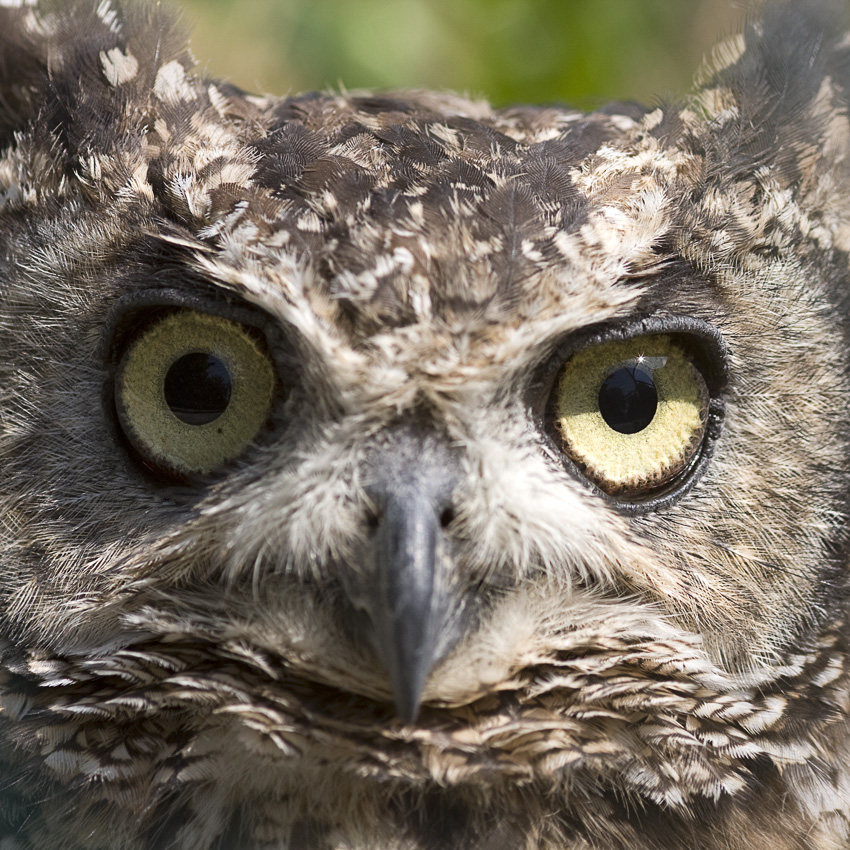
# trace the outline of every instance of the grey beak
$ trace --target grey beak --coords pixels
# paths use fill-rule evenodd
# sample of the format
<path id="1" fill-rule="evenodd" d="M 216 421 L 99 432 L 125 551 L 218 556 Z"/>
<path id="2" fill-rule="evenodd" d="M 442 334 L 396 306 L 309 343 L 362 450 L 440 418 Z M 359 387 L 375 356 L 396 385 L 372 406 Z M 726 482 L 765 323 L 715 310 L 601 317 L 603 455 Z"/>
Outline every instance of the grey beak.
<path id="1" fill-rule="evenodd" d="M 455 642 L 462 605 L 454 586 L 446 527 L 453 516 L 452 498 L 456 485 L 457 459 L 447 444 L 432 436 L 418 436 L 406 429 L 400 429 L 393 441 L 375 453 L 371 463 L 371 480 L 367 490 L 376 510 L 376 529 L 374 537 L 374 601 L 366 607 L 372 626 L 371 642 L 388 672 L 399 717 L 406 722 L 413 722 L 418 714 L 422 693 L 429 673 Z"/>

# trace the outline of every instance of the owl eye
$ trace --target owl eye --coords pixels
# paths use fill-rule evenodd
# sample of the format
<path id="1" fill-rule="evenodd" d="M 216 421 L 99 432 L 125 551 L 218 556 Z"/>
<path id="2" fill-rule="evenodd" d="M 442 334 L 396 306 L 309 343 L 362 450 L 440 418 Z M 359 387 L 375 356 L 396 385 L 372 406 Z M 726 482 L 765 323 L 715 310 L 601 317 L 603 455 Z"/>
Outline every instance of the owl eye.
<path id="1" fill-rule="evenodd" d="M 146 462 L 154 468 L 180 476 L 211 473 L 242 453 L 268 420 L 275 386 L 275 368 L 258 335 L 244 325 L 215 315 L 182 309 L 155 320 L 134 338 L 121 357 L 115 383 L 115 399 L 119 422 L 131 444 Z"/>
<path id="2" fill-rule="evenodd" d="M 683 474 L 697 457 L 705 435 L 709 412 L 709 392 L 705 381 L 691 359 L 667 334 L 651 334 L 600 344 L 576 352 L 564 365 L 557 380 L 552 403 L 555 427 L 561 439 L 563 450 L 595 485 L 611 496 L 634 498 L 655 491 Z"/>

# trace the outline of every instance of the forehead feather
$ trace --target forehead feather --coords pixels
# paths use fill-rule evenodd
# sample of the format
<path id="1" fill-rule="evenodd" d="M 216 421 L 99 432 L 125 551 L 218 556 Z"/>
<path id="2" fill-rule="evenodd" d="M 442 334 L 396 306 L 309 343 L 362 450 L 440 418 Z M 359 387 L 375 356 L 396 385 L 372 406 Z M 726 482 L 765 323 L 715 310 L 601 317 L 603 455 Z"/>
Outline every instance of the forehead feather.
<path id="1" fill-rule="evenodd" d="M 211 121 L 231 134 L 222 137 L 220 158 L 199 169 L 183 165 L 197 153 L 185 133 L 168 132 L 170 141 L 156 147 L 150 169 L 154 180 L 169 190 L 168 200 L 185 217 L 193 217 L 198 235 L 225 247 L 225 257 L 237 265 L 247 258 L 266 267 L 302 267 L 313 296 L 334 304 L 358 335 L 434 319 L 441 323 L 502 321 L 509 315 L 530 318 L 546 296 L 569 299 L 572 291 L 608 287 L 621 278 L 650 273 L 663 258 L 655 249 L 668 219 L 660 162 L 646 164 L 623 146 L 640 126 L 631 116 L 601 113 L 584 115 L 547 108 L 489 112 L 467 100 L 422 94 L 397 103 L 392 97 L 311 95 L 270 103 L 249 123 Z"/>

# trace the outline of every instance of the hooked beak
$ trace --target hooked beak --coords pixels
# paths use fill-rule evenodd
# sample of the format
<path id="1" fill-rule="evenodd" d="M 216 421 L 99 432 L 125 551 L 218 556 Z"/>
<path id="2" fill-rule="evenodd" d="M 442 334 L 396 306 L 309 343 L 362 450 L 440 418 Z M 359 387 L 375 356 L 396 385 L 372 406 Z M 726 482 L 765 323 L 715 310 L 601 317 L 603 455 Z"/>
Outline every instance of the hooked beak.
<path id="1" fill-rule="evenodd" d="M 370 461 L 370 481 L 366 489 L 375 509 L 376 528 L 373 540 L 374 571 L 369 579 L 373 591 L 365 606 L 369 622 L 370 642 L 388 672 L 398 715 L 404 722 L 413 722 L 417 716 L 425 683 L 431 670 L 447 654 L 463 631 L 461 617 L 465 606 L 452 569 L 450 542 L 446 529 L 454 516 L 453 498 L 457 483 L 458 458 L 447 442 L 431 434 L 419 435 L 407 429 L 399 429 L 388 444 L 375 451 Z"/>

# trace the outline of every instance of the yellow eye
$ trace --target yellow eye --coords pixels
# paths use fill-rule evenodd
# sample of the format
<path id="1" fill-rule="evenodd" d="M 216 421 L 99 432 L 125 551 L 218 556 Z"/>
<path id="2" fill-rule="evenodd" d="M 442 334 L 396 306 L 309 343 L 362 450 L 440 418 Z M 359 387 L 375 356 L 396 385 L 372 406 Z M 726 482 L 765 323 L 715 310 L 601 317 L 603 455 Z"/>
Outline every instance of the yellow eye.
<path id="1" fill-rule="evenodd" d="M 267 421 L 275 387 L 274 364 L 255 334 L 243 325 L 218 316 L 185 309 L 170 313 L 146 328 L 125 351 L 119 365 L 115 387 L 116 406 L 120 424 L 137 451 L 153 466 L 178 475 L 208 474 L 240 455 Z"/>
<path id="2" fill-rule="evenodd" d="M 709 395 L 705 381 L 690 359 L 668 335 L 652 334 L 597 345 L 577 352 L 565 364 L 557 381 L 553 401 L 555 425 L 561 437 L 564 451 L 600 489 L 614 496 L 636 496 L 650 492 L 669 482 L 688 468 L 697 455 L 702 444 L 708 419 Z"/>

